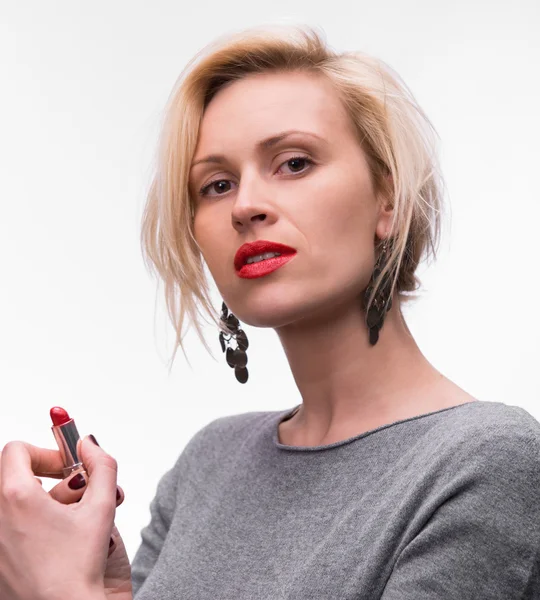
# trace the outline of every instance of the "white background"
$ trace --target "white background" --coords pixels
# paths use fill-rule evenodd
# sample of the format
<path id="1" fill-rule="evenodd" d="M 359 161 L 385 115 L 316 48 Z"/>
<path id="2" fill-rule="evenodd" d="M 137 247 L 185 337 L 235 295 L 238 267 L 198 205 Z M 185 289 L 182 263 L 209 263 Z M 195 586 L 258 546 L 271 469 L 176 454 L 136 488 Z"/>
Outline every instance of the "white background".
<path id="1" fill-rule="evenodd" d="M 423 352 L 438 369 L 479 399 L 521 406 L 540 420 L 538 273 L 540 94 L 540 4 L 535 0 L 449 2 L 445 0 L 294 2 L 251 2 L 3 1 L 0 5 L 0 276 L 0 447 L 16 438 L 55 449 L 48 413 L 52 405 L 64 406 L 75 418 L 82 436 L 92 432 L 105 450 L 117 458 L 126 501 L 117 511 L 116 523 L 133 558 L 159 477 L 171 467 L 193 433 L 218 416 L 261 410 L 284 410 L 301 402 L 275 332 L 247 327 L 250 381 L 242 387 L 221 355 L 216 331 L 208 326 L 207 338 L 216 355 L 213 361 L 193 332 L 188 335 L 189 366 L 180 350 L 170 377 L 166 365 L 174 339 L 161 292 L 143 266 L 139 243 L 140 225 L 161 112 L 179 72 L 194 53 L 221 33 L 264 23 L 302 22 L 322 27 L 331 46 L 338 50 L 362 49 L 386 61 L 402 75 L 440 134 L 442 163 L 451 207 L 451 229 L 447 226 L 438 262 L 421 271 L 424 296 L 406 311 L 408 323 Z"/>

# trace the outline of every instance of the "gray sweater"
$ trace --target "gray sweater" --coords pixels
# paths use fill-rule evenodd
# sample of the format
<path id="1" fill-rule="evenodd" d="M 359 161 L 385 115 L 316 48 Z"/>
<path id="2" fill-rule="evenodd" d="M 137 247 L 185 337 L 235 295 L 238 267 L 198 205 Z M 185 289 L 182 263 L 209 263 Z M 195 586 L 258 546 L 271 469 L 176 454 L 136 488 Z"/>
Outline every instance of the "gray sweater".
<path id="1" fill-rule="evenodd" d="M 338 443 L 313 447 L 294 447 L 278 442 L 277 424 L 295 411 L 250 412 L 216 419 L 195 433 L 172 468 L 162 477 L 150 506 L 151 520 L 141 533 L 142 542 L 131 565 L 135 600 L 495 600 L 540 599 L 540 423 L 522 408 L 497 402 L 477 401 L 384 425 Z"/>

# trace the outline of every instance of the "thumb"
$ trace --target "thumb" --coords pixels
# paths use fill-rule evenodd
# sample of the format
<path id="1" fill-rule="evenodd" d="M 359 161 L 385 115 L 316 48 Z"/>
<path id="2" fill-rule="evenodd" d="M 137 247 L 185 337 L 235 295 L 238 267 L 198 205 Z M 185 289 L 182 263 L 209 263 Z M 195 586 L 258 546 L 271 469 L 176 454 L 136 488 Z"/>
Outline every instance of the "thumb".
<path id="1" fill-rule="evenodd" d="M 88 474 L 88 484 L 81 502 L 95 503 L 94 502 L 107 504 L 108 501 L 114 509 L 116 506 L 117 473 L 118 471 L 117 461 L 103 450 L 97 443 L 92 441 L 92 436 L 86 436 L 77 442 L 77 450 Z"/>

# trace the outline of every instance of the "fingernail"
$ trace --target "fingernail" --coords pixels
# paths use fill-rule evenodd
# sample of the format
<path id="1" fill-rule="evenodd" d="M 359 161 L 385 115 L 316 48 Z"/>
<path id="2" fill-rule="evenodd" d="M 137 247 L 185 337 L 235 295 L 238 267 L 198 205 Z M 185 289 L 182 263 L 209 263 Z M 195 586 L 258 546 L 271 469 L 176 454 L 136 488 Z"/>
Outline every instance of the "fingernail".
<path id="1" fill-rule="evenodd" d="M 111 536 L 109 544 L 109 548 L 111 548 L 113 546 L 114 542 L 113 538 Z"/>
<path id="2" fill-rule="evenodd" d="M 86 485 L 86 481 L 84 477 L 81 473 L 79 473 L 71 479 L 68 483 L 69 488 L 73 490 L 77 490 L 85 486 Z"/>
<path id="3" fill-rule="evenodd" d="M 118 502 L 121 498 L 121 494 L 117 486 L 116 491 L 116 499 Z"/>
<path id="4" fill-rule="evenodd" d="M 89 434 L 89 436 L 88 436 L 92 441 L 95 445 L 100 446 L 95 437 L 93 436 L 95 435 Z"/>

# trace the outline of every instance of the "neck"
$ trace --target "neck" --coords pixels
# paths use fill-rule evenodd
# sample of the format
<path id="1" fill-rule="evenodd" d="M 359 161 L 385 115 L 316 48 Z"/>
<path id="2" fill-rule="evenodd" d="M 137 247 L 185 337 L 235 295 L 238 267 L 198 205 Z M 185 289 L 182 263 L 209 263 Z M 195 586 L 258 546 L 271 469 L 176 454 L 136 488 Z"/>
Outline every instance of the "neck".
<path id="1" fill-rule="evenodd" d="M 396 296 L 391 309 L 387 314 L 377 342 L 374 346 L 370 345 L 362 311 L 356 305 L 333 307 L 332 312 L 313 314 L 302 320 L 276 329 L 303 401 L 300 409 L 293 418 L 297 432 L 302 431 L 303 439 L 315 441 L 335 436 L 340 439 L 348 428 L 357 429 L 360 422 L 366 427 L 404 418 L 412 412 L 428 408 L 439 399 L 433 397 L 433 391 L 445 379 L 425 358 L 413 338 L 404 320 Z"/>

